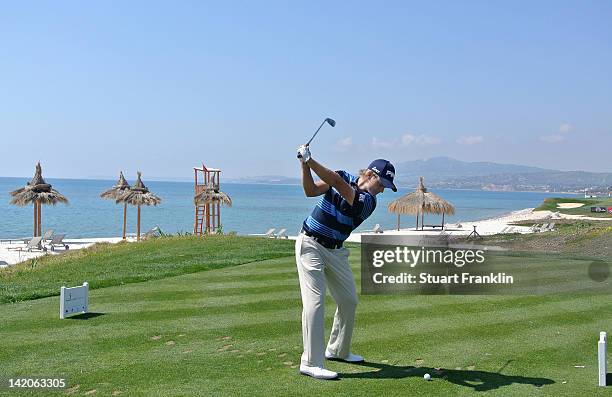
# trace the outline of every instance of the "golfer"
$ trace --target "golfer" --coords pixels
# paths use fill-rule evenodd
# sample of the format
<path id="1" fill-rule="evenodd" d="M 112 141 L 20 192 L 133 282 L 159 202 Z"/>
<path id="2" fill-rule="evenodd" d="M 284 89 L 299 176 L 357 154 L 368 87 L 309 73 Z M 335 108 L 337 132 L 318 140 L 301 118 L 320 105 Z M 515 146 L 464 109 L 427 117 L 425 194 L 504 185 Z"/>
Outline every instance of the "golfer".
<path id="1" fill-rule="evenodd" d="M 303 307 L 302 316 L 302 326 L 304 350 L 301 358 L 300 373 L 319 379 L 336 379 L 338 373 L 324 369 L 324 359 L 348 362 L 358 362 L 365 361 L 363 357 L 351 353 L 350 348 L 356 308 L 358 301 L 354 279 L 348 260 L 349 250 L 342 245 L 353 230 L 372 214 L 376 206 L 376 196 L 386 188 L 398 191 L 393 183 L 395 169 L 389 161 L 380 159 L 374 161 L 356 177 L 344 171 L 331 171 L 311 158 L 309 147 L 304 145 L 298 148 L 298 157 L 301 161 L 303 189 L 307 197 L 322 196 L 309 217 L 305 221 L 296 242 L 296 259 Z M 326 348 L 324 342 L 324 302 L 327 286 L 337 305 L 330 338 Z M 322 180 L 314 182 L 311 170 Z"/>

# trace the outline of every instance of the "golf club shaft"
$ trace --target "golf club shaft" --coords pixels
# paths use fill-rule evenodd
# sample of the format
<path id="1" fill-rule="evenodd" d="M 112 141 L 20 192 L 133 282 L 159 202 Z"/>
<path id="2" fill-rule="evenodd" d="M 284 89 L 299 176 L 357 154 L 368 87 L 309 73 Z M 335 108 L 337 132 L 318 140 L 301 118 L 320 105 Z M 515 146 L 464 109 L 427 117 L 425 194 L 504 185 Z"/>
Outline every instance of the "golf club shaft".
<path id="1" fill-rule="evenodd" d="M 323 121 L 314 134 L 311 138 L 306 144 L 307 147 L 315 137 L 324 124 L 325 124 L 326 120 L 323 120 Z"/>

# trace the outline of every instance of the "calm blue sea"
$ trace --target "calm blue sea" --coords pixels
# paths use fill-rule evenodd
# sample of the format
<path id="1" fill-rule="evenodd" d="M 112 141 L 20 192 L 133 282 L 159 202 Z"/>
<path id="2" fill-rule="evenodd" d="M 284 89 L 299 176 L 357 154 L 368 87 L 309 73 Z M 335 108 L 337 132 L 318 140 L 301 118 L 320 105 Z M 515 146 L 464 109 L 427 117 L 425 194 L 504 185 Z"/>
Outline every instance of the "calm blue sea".
<path id="1" fill-rule="evenodd" d="M 288 185 L 265 185 L 224 183 L 221 188 L 233 199 L 233 207 L 221 209 L 221 222 L 225 232 L 234 231 L 240 234 L 263 233 L 271 227 L 288 229 L 288 233 L 295 234 L 299 231 L 302 222 L 316 203 L 316 198 L 305 198 L 300 186 Z M 43 206 L 43 231 L 51 227 L 58 233 L 66 233 L 68 238 L 108 237 L 121 235 L 122 206 L 99 198 L 99 194 L 113 185 L 114 181 L 96 180 L 50 179 L 46 181 L 69 198 L 71 205 Z M 469 191 L 463 190 L 431 190 L 456 205 L 456 216 L 448 217 L 450 221 L 463 221 L 483 219 L 504 214 L 514 210 L 537 206 L 551 193 Z M 193 227 L 193 184 L 186 182 L 159 182 L 151 181 L 146 183 L 150 190 L 162 198 L 162 204 L 157 207 L 142 207 L 142 232 L 158 225 L 165 233 L 191 232 Z M 9 204 L 11 191 L 26 184 L 27 178 L 0 178 L 0 238 L 27 237 L 32 234 L 33 207 L 17 207 Z M 371 229 L 377 222 L 387 230 L 396 226 L 396 216 L 387 212 L 386 204 L 410 190 L 401 188 L 398 193 L 386 192 L 379 196 L 377 208 L 373 215 L 361 225 L 360 230 Z M 136 209 L 128 207 L 128 232 L 135 232 L 136 222 Z M 402 227 L 414 226 L 414 217 L 402 217 Z M 436 223 L 440 220 L 426 215 L 426 223 Z M 554 196 L 573 196 L 555 193 Z"/>

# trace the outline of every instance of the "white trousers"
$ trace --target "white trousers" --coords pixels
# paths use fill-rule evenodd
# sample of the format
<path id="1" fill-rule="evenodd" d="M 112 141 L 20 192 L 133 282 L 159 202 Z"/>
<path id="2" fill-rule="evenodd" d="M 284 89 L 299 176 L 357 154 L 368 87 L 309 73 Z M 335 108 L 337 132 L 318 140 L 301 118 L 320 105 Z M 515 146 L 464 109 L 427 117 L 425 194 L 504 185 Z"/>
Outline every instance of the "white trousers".
<path id="1" fill-rule="evenodd" d="M 356 308 L 358 301 L 354 279 L 348 262 L 349 252 L 348 248 L 331 249 L 325 248 L 312 238 L 300 233 L 296 241 L 296 260 L 299 278 L 303 309 L 302 314 L 302 328 L 304 349 L 301 360 L 303 365 L 323 367 L 325 346 L 324 339 L 324 303 L 327 285 L 337 305 L 330 337 L 327 348 L 335 357 L 344 358 L 349 355 Z"/>

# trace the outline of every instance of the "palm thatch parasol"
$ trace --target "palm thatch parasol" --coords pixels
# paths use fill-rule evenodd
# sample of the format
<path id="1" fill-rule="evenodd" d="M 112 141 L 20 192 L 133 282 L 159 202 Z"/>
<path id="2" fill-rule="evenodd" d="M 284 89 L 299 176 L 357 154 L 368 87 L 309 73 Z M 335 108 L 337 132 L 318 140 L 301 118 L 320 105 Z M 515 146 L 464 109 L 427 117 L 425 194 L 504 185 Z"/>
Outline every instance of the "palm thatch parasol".
<path id="1" fill-rule="evenodd" d="M 138 171 L 137 175 L 137 180 L 133 186 L 132 186 L 122 194 L 116 198 L 116 203 L 124 203 L 137 206 L 138 210 L 137 227 L 137 241 L 140 241 L 141 205 L 151 206 L 155 206 L 161 203 L 161 199 L 153 193 L 151 193 L 141 180 L 141 172 Z"/>
<path id="2" fill-rule="evenodd" d="M 100 197 L 104 199 L 116 200 L 128 190 L 130 189 L 130 185 L 126 180 L 122 172 L 120 172 L 120 176 L 115 185 L 111 188 L 102 193 L 101 193 Z M 124 202 L 123 221 L 123 232 L 122 237 L 124 241 L 126 238 L 126 222 L 127 208 L 127 204 L 128 203 Z"/>
<path id="3" fill-rule="evenodd" d="M 416 215 L 416 230 L 418 230 L 419 214 L 421 215 L 421 230 L 423 230 L 423 219 L 424 213 L 442 214 L 442 229 L 444 226 L 444 214 L 454 215 L 455 211 L 454 207 L 448 202 L 435 194 L 428 192 L 423 183 L 423 177 L 420 177 L 419 183 L 417 187 L 416 191 L 407 194 L 395 200 L 388 205 L 389 212 L 396 213 L 398 217 L 397 229 L 400 230 L 400 214 Z"/>
<path id="4" fill-rule="evenodd" d="M 43 204 L 48 205 L 55 205 L 58 203 L 68 204 L 68 200 L 64 195 L 53 189 L 51 184 L 46 183 L 42 176 L 42 169 L 39 161 L 36 168 L 34 177 L 27 183 L 25 187 L 15 190 L 10 193 L 13 197 L 9 203 L 19 206 L 25 206 L 30 204 L 34 204 L 34 237 L 42 235 L 41 230 L 41 207 Z"/>
<path id="5" fill-rule="evenodd" d="M 206 220 L 206 235 L 212 231 L 220 231 L 220 205 L 231 207 L 232 205 L 232 201 L 229 195 L 220 191 L 220 187 L 218 183 L 214 183 L 214 178 L 203 187 L 203 190 L 198 193 L 194 196 L 194 202 L 196 209 L 196 222 L 194 228 L 194 233 L 198 233 L 202 234 L 203 220 L 198 221 L 199 217 L 204 216 Z M 199 212 L 201 208 L 204 208 L 203 212 Z M 199 233 L 198 230 L 198 224 L 200 228 Z"/>
<path id="6" fill-rule="evenodd" d="M 232 201 L 230 197 L 225 193 L 220 191 L 218 185 L 215 185 L 211 182 L 209 182 L 203 191 L 194 197 L 195 204 L 207 204 L 216 202 L 220 202 L 222 205 L 230 207 L 232 206 Z"/>

